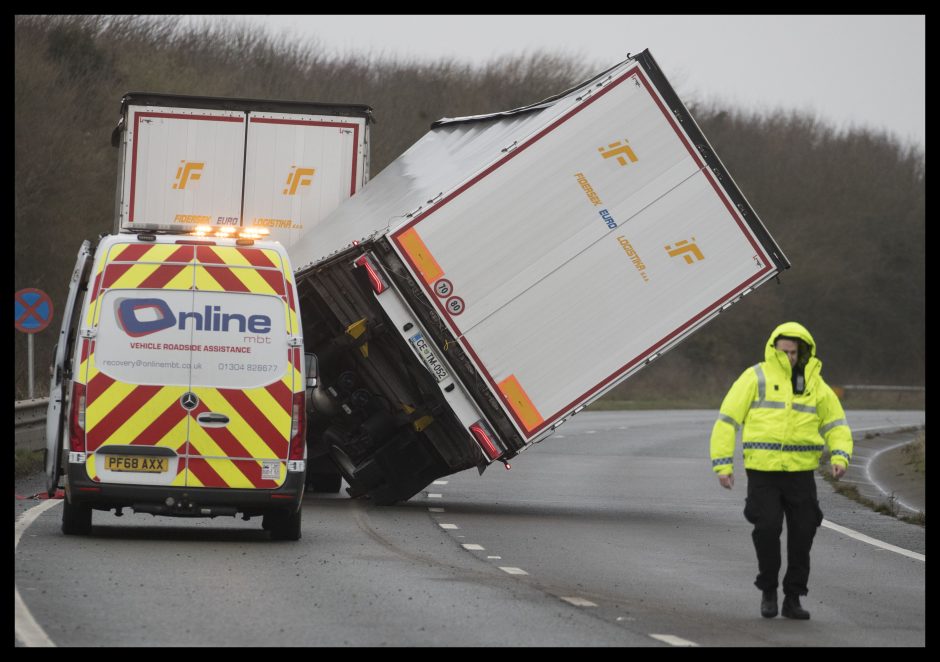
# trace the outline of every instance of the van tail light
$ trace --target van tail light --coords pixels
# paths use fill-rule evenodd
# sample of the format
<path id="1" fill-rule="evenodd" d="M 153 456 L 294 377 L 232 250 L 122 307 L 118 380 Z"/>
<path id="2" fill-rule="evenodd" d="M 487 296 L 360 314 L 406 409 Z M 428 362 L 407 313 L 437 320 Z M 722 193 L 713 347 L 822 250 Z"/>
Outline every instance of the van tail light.
<path id="1" fill-rule="evenodd" d="M 376 294 L 380 294 L 388 289 L 388 285 L 382 275 L 376 267 L 369 256 L 364 254 L 355 260 L 354 264 L 365 269 L 372 288 Z"/>
<path id="2" fill-rule="evenodd" d="M 289 460 L 303 460 L 305 455 L 305 393 L 303 391 L 293 394 L 293 404 L 291 433 L 289 453 Z"/>
<path id="3" fill-rule="evenodd" d="M 85 416 L 86 388 L 84 384 L 74 382 L 73 384 L 70 408 L 70 423 L 69 427 L 70 449 L 75 452 L 85 452 Z"/>
<path id="4" fill-rule="evenodd" d="M 491 461 L 496 460 L 506 452 L 505 448 L 498 438 L 492 432 L 481 419 L 469 427 L 469 431 L 480 446 L 484 453 Z"/>

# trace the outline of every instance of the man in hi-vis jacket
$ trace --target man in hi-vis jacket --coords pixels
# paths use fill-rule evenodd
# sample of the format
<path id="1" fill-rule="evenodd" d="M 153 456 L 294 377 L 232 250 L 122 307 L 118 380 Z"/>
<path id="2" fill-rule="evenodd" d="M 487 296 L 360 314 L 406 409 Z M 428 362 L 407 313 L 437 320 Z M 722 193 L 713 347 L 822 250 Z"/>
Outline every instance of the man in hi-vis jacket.
<path id="1" fill-rule="evenodd" d="M 736 432 L 742 430 L 743 453 L 748 482 L 744 517 L 754 525 L 752 537 L 757 554 L 759 573 L 754 584 L 762 591 L 761 614 L 768 619 L 777 616 L 778 575 L 781 565 L 780 538 L 784 516 L 787 523 L 787 570 L 783 580 L 784 600 L 781 612 L 784 617 L 809 620 L 810 614 L 800 604 L 799 597 L 808 594 L 807 584 L 810 568 L 810 551 L 815 533 L 824 518 L 818 504 L 814 477 L 824 446 L 828 444 L 833 477 L 838 480 L 846 471 L 853 448 L 852 436 L 838 397 L 821 377 L 821 361 L 816 358 L 816 344 L 807 329 L 794 321 L 776 327 L 766 344 L 764 361 L 744 371 L 724 398 L 710 440 L 712 466 L 723 488 L 731 489 L 734 483 L 733 462 Z"/>

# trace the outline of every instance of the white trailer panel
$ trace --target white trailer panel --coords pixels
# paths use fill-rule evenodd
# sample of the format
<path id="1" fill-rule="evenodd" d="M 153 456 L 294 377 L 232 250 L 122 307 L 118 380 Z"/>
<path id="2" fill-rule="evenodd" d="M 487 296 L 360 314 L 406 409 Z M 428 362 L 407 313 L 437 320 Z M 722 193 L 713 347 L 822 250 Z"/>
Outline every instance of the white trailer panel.
<path id="1" fill-rule="evenodd" d="M 289 247 L 306 231 L 357 191 L 364 183 L 364 143 L 366 135 L 366 118 L 336 117 L 279 113 L 250 113 L 249 118 L 245 174 L 244 227 L 263 227 L 270 231 L 269 237 Z"/>
<path id="2" fill-rule="evenodd" d="M 513 145 L 505 156 L 438 203 L 392 233 L 393 242 L 464 349 L 469 354 L 526 439 L 531 439 L 579 404 L 599 395 L 619 378 L 773 272 L 772 261 L 755 238 L 638 65 L 615 76 L 591 97 Z"/>
<path id="3" fill-rule="evenodd" d="M 133 106 L 129 108 L 124 146 L 124 188 L 119 211 L 121 228 L 133 228 L 135 224 L 238 225 L 240 219 L 245 140 L 245 115 L 239 112 L 186 108 Z"/>

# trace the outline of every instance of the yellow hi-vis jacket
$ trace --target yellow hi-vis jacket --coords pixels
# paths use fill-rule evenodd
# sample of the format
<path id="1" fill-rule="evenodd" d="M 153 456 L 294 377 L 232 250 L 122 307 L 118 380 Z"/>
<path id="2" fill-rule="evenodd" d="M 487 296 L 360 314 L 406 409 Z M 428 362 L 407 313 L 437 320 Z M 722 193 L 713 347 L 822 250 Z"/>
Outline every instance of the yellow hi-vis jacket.
<path id="1" fill-rule="evenodd" d="M 763 471 L 803 471 L 816 469 L 825 443 L 830 447 L 830 463 L 847 467 L 853 450 L 852 436 L 842 407 L 837 396 L 821 377 L 822 362 L 816 358 L 816 346 L 809 332 L 801 324 L 789 322 L 776 327 L 766 344 L 764 361 L 746 370 L 734 383 L 722 403 L 710 440 L 710 452 L 713 470 L 720 475 L 732 474 L 736 432 L 743 427 L 742 437 L 745 468 Z M 802 339 L 810 347 L 810 357 L 804 369 L 805 385 L 803 394 L 795 395 L 791 384 L 792 369 L 786 353 L 775 349 L 774 342 L 780 335 Z"/>

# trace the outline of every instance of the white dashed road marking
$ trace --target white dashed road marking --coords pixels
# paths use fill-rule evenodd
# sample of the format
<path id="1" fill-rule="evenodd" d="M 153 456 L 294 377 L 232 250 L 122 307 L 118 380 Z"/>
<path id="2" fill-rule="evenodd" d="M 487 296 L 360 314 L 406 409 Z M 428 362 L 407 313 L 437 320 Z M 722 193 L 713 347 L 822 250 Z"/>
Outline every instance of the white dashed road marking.
<path id="1" fill-rule="evenodd" d="M 463 547 L 468 550 L 477 551 L 484 551 L 484 547 L 478 544 L 474 544 L 470 543 L 472 544 L 462 544 Z"/>
<path id="2" fill-rule="evenodd" d="M 690 647 L 698 647 L 698 644 L 672 635 L 664 634 L 649 634 L 653 638 L 662 641 L 673 646 Z"/>
<path id="3" fill-rule="evenodd" d="M 583 598 L 577 597 L 561 597 L 561 599 L 575 606 L 586 607 L 596 607 L 597 604 Z"/>
<path id="4" fill-rule="evenodd" d="M 528 575 L 527 572 L 517 567 L 500 567 L 500 569 L 509 574 L 514 575 Z"/>
<path id="5" fill-rule="evenodd" d="M 429 507 L 428 510 L 430 512 L 441 513 L 446 512 L 444 508 L 433 507 Z"/>
<path id="6" fill-rule="evenodd" d="M 502 557 L 500 556 L 489 555 L 488 557 L 487 555 L 487 559 L 497 560 L 501 560 Z"/>
<path id="7" fill-rule="evenodd" d="M 444 480 L 440 480 L 432 482 L 435 485 L 447 485 L 448 483 L 448 481 Z"/>
<path id="8" fill-rule="evenodd" d="M 428 496 L 428 498 L 442 498 L 442 494 L 430 493 L 426 496 Z"/>
<path id="9" fill-rule="evenodd" d="M 460 528 L 455 524 L 451 523 L 450 523 L 440 523 L 439 525 L 442 529 L 451 530 L 456 530 Z"/>

